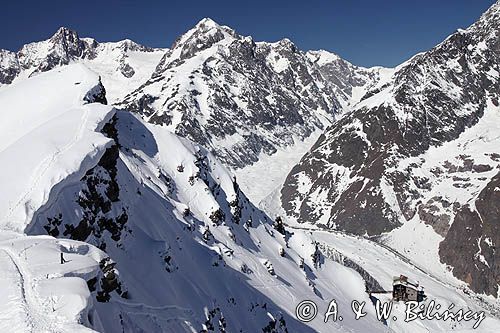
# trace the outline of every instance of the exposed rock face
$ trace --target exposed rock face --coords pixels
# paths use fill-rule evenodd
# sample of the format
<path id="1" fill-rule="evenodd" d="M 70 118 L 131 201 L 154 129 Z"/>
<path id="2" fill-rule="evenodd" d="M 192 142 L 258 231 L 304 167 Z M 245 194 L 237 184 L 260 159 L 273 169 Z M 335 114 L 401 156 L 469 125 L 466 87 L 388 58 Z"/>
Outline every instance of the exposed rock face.
<path id="1" fill-rule="evenodd" d="M 14 79 L 20 72 L 20 67 L 19 62 L 15 53 L 10 51 L 4 50 L 0 50 L 0 84 L 7 84 L 11 83 Z"/>
<path id="2" fill-rule="evenodd" d="M 128 217 L 127 206 L 120 201 L 120 188 L 118 181 L 119 146 L 116 127 L 116 116 L 104 126 L 103 133 L 114 140 L 115 144 L 106 150 L 96 166 L 87 171 L 81 181 L 78 189 L 70 191 L 64 195 L 69 198 L 75 197 L 71 203 L 72 209 L 67 210 L 68 203 L 53 207 L 54 212 L 42 214 L 39 219 L 46 218 L 46 223 L 39 222 L 47 233 L 55 237 L 63 236 L 71 239 L 83 241 L 91 241 L 102 250 L 106 250 L 109 243 L 120 244 L 122 240 L 130 230 L 127 226 Z M 75 210 L 80 212 L 77 216 L 73 216 Z"/>
<path id="3" fill-rule="evenodd" d="M 99 80 L 98 85 L 97 85 L 87 93 L 84 97 L 85 102 L 90 103 L 100 103 L 105 105 L 109 104 L 107 102 L 106 95 L 106 91 L 100 79 Z"/>
<path id="4" fill-rule="evenodd" d="M 115 291 L 117 295 L 124 299 L 128 298 L 128 292 L 124 289 L 122 284 L 119 278 L 119 273 L 115 267 L 116 265 L 108 256 L 99 262 L 99 270 L 98 275 L 88 280 L 87 283 L 90 292 L 94 294 L 95 299 L 99 302 L 103 303 L 105 302 L 109 302 L 111 298 L 114 294 Z"/>
<path id="5" fill-rule="evenodd" d="M 91 58 L 95 56 L 95 48 L 97 44 L 94 40 L 90 41 L 85 41 L 81 40 L 76 32 L 66 28 L 62 27 L 48 40 L 40 42 L 31 43 L 22 47 L 17 54 L 21 68 L 24 70 L 30 70 L 32 74 L 38 72 L 44 72 L 52 69 L 57 66 L 68 64 L 70 61 L 81 58 Z"/>
<path id="6" fill-rule="evenodd" d="M 149 80 L 141 87 L 126 97 L 120 106 L 138 113 L 150 122 L 166 125 L 177 133 L 209 148 L 229 166 L 242 167 L 257 162 L 260 153 L 273 154 L 277 148 L 292 145 L 296 139 L 301 140 L 330 124 L 340 106 L 336 99 L 333 87 L 323 76 L 316 65 L 290 41 L 285 39 L 275 43 L 255 43 L 251 37 L 242 37 L 229 28 L 218 24 L 206 18 L 194 28 L 179 38 L 165 55 Z"/>
<path id="7" fill-rule="evenodd" d="M 439 253 L 442 262 L 452 266 L 454 275 L 468 283 L 472 289 L 478 292 L 498 296 L 500 280 L 500 268 L 499 264 L 500 258 L 496 247 L 500 242 L 500 173 L 498 173 L 481 192 L 475 202 L 460 208 L 444 240 L 440 245 Z"/>
<path id="8" fill-rule="evenodd" d="M 433 197 L 428 201 L 418 207 L 418 215 L 421 221 L 432 226 L 435 232 L 445 237 L 449 228 L 450 222 L 450 215 L 445 213 L 441 213 L 444 208 L 448 207 L 451 203 L 444 199 L 437 197 Z"/>
<path id="9" fill-rule="evenodd" d="M 346 109 L 357 103 L 362 96 L 369 90 L 374 88 L 382 81 L 394 71 L 394 69 L 380 67 L 366 68 L 357 66 L 352 64 L 333 53 L 322 50 L 317 51 L 308 51 L 307 55 L 309 59 L 319 66 L 321 72 L 326 79 L 334 85 L 335 94 L 338 99 Z"/>
<path id="10" fill-rule="evenodd" d="M 500 5 L 496 4 L 467 30 L 459 30 L 430 51 L 417 55 L 399 67 L 390 78 L 377 84 L 354 106 L 352 111 L 331 126 L 320 138 L 312 149 L 290 173 L 281 191 L 281 203 L 290 218 L 300 223 L 308 222 L 321 224 L 362 235 L 377 235 L 388 232 L 414 218 L 431 225 L 437 233 L 450 239 L 449 244 L 464 243 L 468 259 L 473 248 L 477 248 L 477 238 L 469 239 L 467 228 L 472 224 L 481 225 L 480 214 L 461 207 L 488 184 L 499 162 L 485 157 L 498 153 L 500 143 L 494 134 L 498 117 L 498 104 L 500 51 L 499 47 Z M 494 266 L 483 266 L 490 272 L 478 280 L 478 273 L 470 278 L 465 274 L 466 266 L 457 269 L 456 275 L 467 279 L 473 290 L 495 294 L 498 275 Z M 445 262 L 458 264 L 461 254 L 452 251 L 450 244 Z"/>
<path id="11" fill-rule="evenodd" d="M 339 120 L 321 137 L 311 150 L 289 174 L 281 191 L 282 205 L 290 217 L 296 218 L 300 222 L 316 222 L 354 233 L 374 235 L 389 231 L 400 223 L 396 214 L 384 198 L 381 175 L 385 169 L 384 164 L 391 154 L 386 145 L 372 145 L 371 142 L 390 139 L 401 140 L 396 121 L 390 117 L 390 110 L 382 108 L 373 116 L 363 113 L 352 113 Z M 384 130 L 389 135 L 383 136 Z"/>

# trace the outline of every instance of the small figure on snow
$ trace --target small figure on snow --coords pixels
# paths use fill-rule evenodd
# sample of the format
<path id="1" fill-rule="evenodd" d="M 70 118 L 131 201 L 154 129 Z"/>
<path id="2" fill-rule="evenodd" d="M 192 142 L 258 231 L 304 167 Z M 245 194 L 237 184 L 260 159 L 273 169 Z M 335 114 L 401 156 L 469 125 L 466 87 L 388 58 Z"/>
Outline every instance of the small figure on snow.
<path id="1" fill-rule="evenodd" d="M 68 261 L 64 259 L 63 252 L 61 252 L 60 255 L 60 263 L 63 264 L 68 262 Z"/>

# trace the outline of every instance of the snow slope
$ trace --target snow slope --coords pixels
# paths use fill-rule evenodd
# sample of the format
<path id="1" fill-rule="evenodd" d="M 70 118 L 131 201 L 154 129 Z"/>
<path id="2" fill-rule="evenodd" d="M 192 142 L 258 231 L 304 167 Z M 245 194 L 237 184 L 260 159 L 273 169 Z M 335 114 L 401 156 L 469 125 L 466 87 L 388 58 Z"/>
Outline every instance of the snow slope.
<path id="1" fill-rule="evenodd" d="M 311 245 L 299 249 L 300 253 L 290 248 L 284 258 L 279 255 L 279 247 L 286 248 L 284 237 L 273 229 L 268 218 L 251 204 L 238 188 L 231 175 L 211 154 L 159 126 L 146 123 L 128 113 L 120 112 L 116 115 L 117 140 L 121 146 L 119 157 L 116 161 L 116 181 L 120 190 L 119 200 L 112 203 L 110 210 L 91 217 L 82 204 L 82 193 L 91 192 L 86 182 L 67 187 L 57 195 L 47 207 L 42 208 L 29 229 L 29 233 L 44 233 L 49 219 L 61 215 L 60 235 L 76 237 L 81 234 L 65 233 L 72 224 L 76 229 L 83 228 L 79 216 L 86 216 L 90 224 L 89 235 L 85 240 L 102 247 L 117 263 L 121 284 L 130 294 L 125 298 L 113 294 L 108 303 L 97 303 L 95 307 L 103 327 L 95 328 L 108 332 L 125 330 L 140 331 L 198 331 L 204 327 L 222 327 L 221 320 L 229 331 L 259 331 L 270 324 L 278 333 L 286 328 L 290 331 L 311 331 L 293 318 L 296 303 L 303 298 L 317 298 L 312 285 L 319 283 L 321 297 L 341 297 L 334 285 L 344 280 L 360 285 L 352 292 L 352 297 L 365 298 L 362 280 L 355 273 L 335 263 L 329 263 L 320 272 L 299 269 L 300 257 L 304 257 L 307 267 L 313 267 L 310 257 Z M 111 220 L 125 210 L 127 218 L 119 237 L 91 222 L 101 217 Z M 372 319 L 362 322 L 347 319 L 343 325 L 365 330 L 374 325 L 384 332 L 383 326 Z M 109 179 L 104 168 L 99 166 L 86 174 Z M 102 187 L 98 189 L 104 199 L 107 189 Z M 265 265 L 273 265 L 275 274 L 271 274 Z M 340 277 L 336 279 L 322 278 L 330 275 Z M 322 327 L 319 321 L 314 327 L 318 330 Z"/>
<path id="2" fill-rule="evenodd" d="M 0 331 L 7 332 L 91 332 L 88 319 L 92 304 L 86 280 L 96 275 L 99 270 L 99 262 L 107 256 L 96 248 L 84 243 L 67 240 L 59 240 L 46 236 L 27 236 L 11 232 L 1 231 L 0 236 L 0 283 L 2 287 L 0 291 Z M 60 264 L 59 258 L 61 251 L 68 262 L 64 266 Z"/>
<path id="3" fill-rule="evenodd" d="M 294 144 L 288 147 L 281 148 L 277 148 L 277 152 L 270 156 L 265 154 L 260 154 L 257 162 L 251 165 L 238 169 L 232 170 L 236 177 L 243 191 L 253 203 L 258 204 L 272 193 L 276 188 L 280 188 L 289 172 L 300 160 L 305 153 L 309 150 L 320 135 L 320 131 L 317 131 L 304 140 L 294 138 Z"/>
<path id="4" fill-rule="evenodd" d="M 157 49 L 147 48 L 129 40 L 125 40 L 117 42 L 101 42 L 96 49 L 96 57 L 81 62 L 100 75 L 103 83 L 107 90 L 106 95 L 110 104 L 120 101 L 129 93 L 137 88 L 149 79 L 167 49 Z"/>
<path id="5" fill-rule="evenodd" d="M 89 103 L 102 87 L 96 74 L 81 65 L 72 65 L 55 70 L 5 88 L 0 93 L 0 102 L 3 112 L 0 128 L 0 163 L 2 167 L 0 178 L 3 193 L 0 205 L 0 228 L 23 231 L 36 210 L 47 202 L 51 189 L 69 176 L 79 179 L 88 166 L 98 160 L 109 143 L 108 139 L 98 132 L 101 127 L 113 114 L 112 108 L 98 103 Z"/>

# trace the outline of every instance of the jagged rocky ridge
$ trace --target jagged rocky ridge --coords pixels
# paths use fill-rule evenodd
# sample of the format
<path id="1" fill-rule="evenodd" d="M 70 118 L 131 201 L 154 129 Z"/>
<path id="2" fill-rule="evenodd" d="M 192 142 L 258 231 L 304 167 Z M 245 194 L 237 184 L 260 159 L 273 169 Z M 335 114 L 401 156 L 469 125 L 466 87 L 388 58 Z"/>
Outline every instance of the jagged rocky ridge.
<path id="1" fill-rule="evenodd" d="M 84 323 L 94 329 L 107 332 L 124 331 L 250 331 L 279 332 L 314 331 L 290 316 L 294 305 L 286 301 L 292 289 L 297 288 L 306 296 L 334 297 L 335 291 L 331 282 L 319 277 L 327 274 L 338 265 L 320 258 L 311 239 L 300 239 L 301 249 L 286 245 L 293 235 L 275 226 L 268 216 L 255 207 L 240 190 L 235 178 L 205 149 L 175 135 L 164 128 L 146 123 L 129 112 L 117 111 L 100 130 L 111 142 L 95 165 L 87 169 L 79 180 L 59 183 L 46 204 L 38 208 L 25 231 L 32 235 L 44 234 L 87 242 L 105 251 L 114 260 L 102 259 L 96 274 L 89 276 L 87 283 L 94 301 L 90 303 Z M 281 286 L 271 297 L 260 291 L 260 286 L 270 286 L 277 281 Z M 384 329 L 381 324 L 369 320 L 364 324 Z M 324 271 L 318 270 L 323 264 L 328 268 Z"/>
<path id="2" fill-rule="evenodd" d="M 275 43 L 256 42 L 250 37 L 241 36 L 231 29 L 220 25 L 209 19 L 204 19 L 192 29 L 177 39 L 158 65 L 151 78 L 138 89 L 127 96 L 119 105 L 138 114 L 151 123 L 165 125 L 176 133 L 208 148 L 227 165 L 238 169 L 258 161 L 260 153 L 271 155 L 280 147 L 290 146 L 330 124 L 340 109 L 333 85 L 324 77 L 318 67 L 289 40 L 285 39 Z"/>
<path id="3" fill-rule="evenodd" d="M 329 82 L 333 84 L 335 96 L 340 102 L 344 109 L 348 110 L 356 104 L 364 95 L 369 90 L 374 89 L 377 85 L 382 84 L 393 72 L 392 68 L 377 67 L 367 68 L 354 65 L 335 54 L 324 50 L 317 51 L 307 51 L 307 57 L 319 67 L 320 71 Z"/>
<path id="4" fill-rule="evenodd" d="M 291 219 L 300 223 L 309 222 L 362 235 L 380 235 L 395 229 L 404 229 L 404 224 L 413 219 L 429 224 L 444 239 L 439 250 L 441 262 L 451 265 L 455 275 L 468 283 L 473 290 L 497 296 L 500 279 L 497 264 L 499 258 L 494 249 L 499 235 L 492 236 L 496 222 L 496 200 L 488 200 L 489 211 L 482 219 L 480 213 L 487 208 L 481 205 L 485 197 L 492 198 L 492 185 L 499 166 L 498 156 L 500 144 L 495 134 L 498 129 L 499 53 L 500 6 L 497 2 L 468 30 L 459 30 L 430 51 L 419 54 L 400 66 L 388 81 L 367 92 L 353 109 L 324 133 L 311 150 L 291 172 L 281 190 L 282 207 Z M 422 248 L 438 245 L 420 244 Z M 400 233 L 396 237 L 406 237 Z"/>
<path id="5" fill-rule="evenodd" d="M 99 42 L 92 38 L 80 38 L 77 32 L 62 26 L 52 37 L 47 40 L 26 44 L 19 51 L 15 52 L 0 49 L 0 86 L 12 83 L 15 79 L 29 77 L 65 65 L 76 62 L 83 63 L 100 74 L 107 86 L 111 88 L 112 95 L 107 97 L 114 103 L 117 99 L 122 98 L 129 92 L 137 87 L 150 76 L 159 60 L 166 49 L 156 49 L 138 44 L 128 39 L 117 42 Z"/>

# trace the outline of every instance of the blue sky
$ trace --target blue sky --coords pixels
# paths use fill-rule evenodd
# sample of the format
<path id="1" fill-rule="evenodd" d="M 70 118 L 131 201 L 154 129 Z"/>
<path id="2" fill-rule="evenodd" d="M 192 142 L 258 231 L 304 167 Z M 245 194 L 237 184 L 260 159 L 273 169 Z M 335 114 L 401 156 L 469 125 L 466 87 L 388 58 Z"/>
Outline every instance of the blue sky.
<path id="1" fill-rule="evenodd" d="M 380 65 L 395 66 L 418 52 L 429 49 L 459 28 L 465 28 L 476 20 L 495 1 L 489 0 L 314 0 L 299 1 L 267 0 L 237 1 L 220 0 L 210 1 L 187 0 L 153 1 L 79 0 L 15 1 L 5 0 L 0 11 L 0 48 L 16 50 L 24 43 L 48 38 L 62 25 L 76 30 L 83 37 L 93 37 L 100 41 L 111 41 L 129 38 L 149 46 L 169 47 L 177 36 L 189 29 L 203 17 L 210 17 L 219 23 L 230 26 L 242 35 L 252 35 L 255 40 L 275 41 L 285 37 L 291 39 L 302 49 L 325 49 L 336 53 L 355 64 L 366 66 Z"/>

